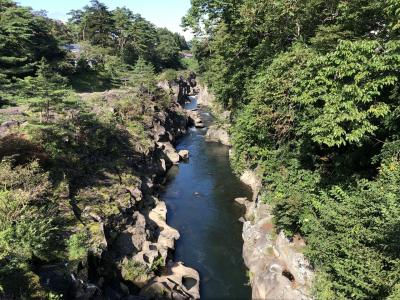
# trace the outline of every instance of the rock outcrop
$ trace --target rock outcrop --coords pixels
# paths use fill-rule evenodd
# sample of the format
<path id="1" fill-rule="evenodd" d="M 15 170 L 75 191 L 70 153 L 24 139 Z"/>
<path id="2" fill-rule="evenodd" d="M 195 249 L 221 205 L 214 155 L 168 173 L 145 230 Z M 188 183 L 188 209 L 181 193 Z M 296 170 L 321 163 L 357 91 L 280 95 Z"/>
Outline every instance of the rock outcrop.
<path id="1" fill-rule="evenodd" d="M 213 125 L 209 127 L 205 136 L 206 141 L 215 142 L 217 142 L 227 146 L 232 146 L 229 134 L 227 130 L 221 127 L 215 126 L 217 125 Z"/>
<path id="2" fill-rule="evenodd" d="M 186 112 L 188 113 L 189 120 L 189 124 L 194 126 L 197 128 L 204 128 L 205 126 L 198 110 L 192 110 L 194 111 L 190 111 Z"/>
<path id="3" fill-rule="evenodd" d="M 127 162 L 134 172 L 122 175 L 104 174 L 95 175 L 96 186 L 92 188 L 82 188 L 76 198 L 80 197 L 87 200 L 74 203 L 76 214 L 90 234 L 89 249 L 84 257 L 72 265 L 61 264 L 52 268 L 45 266 L 40 276 L 46 287 L 51 288 L 60 281 L 64 285 L 53 290 L 63 293 L 66 299 L 119 299 L 123 300 L 134 299 L 199 299 L 199 277 L 198 272 L 174 260 L 173 255 L 176 240 L 180 237 L 179 232 L 167 224 L 167 208 L 165 203 L 158 198 L 157 186 L 162 183 L 169 168 L 190 156 L 188 151 L 177 152 L 173 145 L 176 139 L 185 133 L 189 124 L 188 117 L 179 103 L 174 103 L 163 111 L 154 110 L 154 116 L 147 120 L 148 139 L 151 144 L 146 155 L 132 155 Z M 118 91 L 110 91 L 96 95 L 111 103 L 118 98 Z M 56 272 L 60 278 L 50 279 Z M 62 282 L 61 275 L 68 279 Z"/>
<path id="4" fill-rule="evenodd" d="M 255 200 L 262 186 L 261 180 L 260 179 L 256 172 L 251 170 L 245 170 L 242 174 L 240 178 L 241 181 L 247 185 L 250 186 L 253 192 L 253 200 Z"/>
<path id="5" fill-rule="evenodd" d="M 163 299 L 200 299 L 199 288 L 200 278 L 198 272 L 193 269 L 188 268 L 181 263 L 171 263 L 168 265 L 168 269 L 165 275 L 156 278 L 147 286 L 142 290 L 141 295 L 154 299 L 162 295 Z"/>
<path id="6" fill-rule="evenodd" d="M 199 85 L 198 93 L 197 97 L 197 101 L 199 105 L 211 107 L 212 104 L 215 103 L 215 96 L 209 91 L 207 86 L 205 86 Z"/>
<path id="7" fill-rule="evenodd" d="M 313 272 L 312 268 L 301 252 L 305 245 L 304 241 L 299 236 L 290 241 L 281 231 L 276 237 L 276 230 L 273 223 L 270 207 L 265 204 L 252 202 L 247 205 L 246 220 L 243 227 L 243 238 L 244 242 L 243 251 L 243 256 L 246 265 L 249 269 L 252 288 L 252 299 L 285 299 L 289 300 L 294 299 L 304 300 L 313 299 L 310 295 L 310 289 L 313 279 Z"/>
<path id="8" fill-rule="evenodd" d="M 181 159 L 181 160 L 185 160 L 189 159 L 189 151 L 187 150 L 180 150 L 178 153 Z"/>

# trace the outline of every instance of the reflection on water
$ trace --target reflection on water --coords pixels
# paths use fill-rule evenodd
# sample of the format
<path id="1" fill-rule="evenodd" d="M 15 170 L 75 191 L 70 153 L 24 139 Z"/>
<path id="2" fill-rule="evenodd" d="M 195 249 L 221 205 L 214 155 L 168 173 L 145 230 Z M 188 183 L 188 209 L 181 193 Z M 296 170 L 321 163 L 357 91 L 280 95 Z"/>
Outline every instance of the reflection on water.
<path id="1" fill-rule="evenodd" d="M 168 223 L 180 231 L 181 237 L 177 244 L 175 256 L 176 260 L 183 261 L 186 265 L 194 268 L 200 272 L 201 278 L 201 299 L 251 299 L 251 294 L 250 288 L 247 284 L 246 270 L 242 258 L 242 242 L 241 233 L 242 225 L 238 220 L 244 213 L 243 208 L 234 202 L 233 198 L 246 196 L 251 198 L 251 191 L 234 176 L 230 167 L 227 147 L 214 143 L 205 143 L 204 138 L 205 130 L 199 130 L 191 129 L 177 146 L 178 150 L 185 149 L 190 150 L 190 157 L 189 161 L 172 168 L 169 172 L 166 187 L 161 196 L 168 206 Z M 206 124 L 210 122 L 210 116 L 202 114 Z M 194 100 L 193 103 L 186 105 L 190 109 L 196 108 L 196 104 Z"/>

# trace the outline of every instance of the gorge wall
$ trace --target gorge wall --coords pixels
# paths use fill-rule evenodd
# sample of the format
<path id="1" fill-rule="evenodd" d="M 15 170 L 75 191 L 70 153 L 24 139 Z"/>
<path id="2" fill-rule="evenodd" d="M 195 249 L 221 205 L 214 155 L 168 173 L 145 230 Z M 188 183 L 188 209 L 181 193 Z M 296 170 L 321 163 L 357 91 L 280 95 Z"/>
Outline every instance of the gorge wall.
<path id="1" fill-rule="evenodd" d="M 246 170 L 241 176 L 241 180 L 253 189 L 253 198 L 251 202 L 246 199 L 235 199 L 240 203 L 246 206 L 246 213 L 243 222 L 243 258 L 248 269 L 252 288 L 252 299 L 297 299 L 306 300 L 311 299 L 311 287 L 314 275 L 312 268 L 302 253 L 305 244 L 299 235 L 290 240 L 283 232 L 277 232 L 273 222 L 273 216 L 268 205 L 259 201 L 259 193 L 262 188 L 262 183 L 255 170 Z M 229 132 L 230 113 L 222 110 L 214 101 L 214 97 L 207 87 L 200 86 L 198 100 L 200 104 L 209 107 L 220 120 L 219 124 L 209 128 L 206 137 L 209 142 L 219 142 L 231 147 Z M 232 148 L 230 152 L 232 154 L 235 148 Z"/>

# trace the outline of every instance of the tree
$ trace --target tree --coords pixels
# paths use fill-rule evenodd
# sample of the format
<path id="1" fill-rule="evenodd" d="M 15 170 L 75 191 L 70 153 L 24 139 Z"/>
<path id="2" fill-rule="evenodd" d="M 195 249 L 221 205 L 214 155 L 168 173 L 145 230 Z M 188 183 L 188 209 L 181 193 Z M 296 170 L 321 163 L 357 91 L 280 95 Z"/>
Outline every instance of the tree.
<path id="1" fill-rule="evenodd" d="M 130 64 L 134 64 L 140 56 L 149 61 L 155 61 L 156 51 L 155 47 L 158 41 L 157 32 L 155 26 L 151 23 L 143 18 L 139 14 L 135 14 L 127 8 L 118 8 L 113 11 L 113 16 L 115 21 L 117 46 L 118 51 L 121 55 L 126 63 Z"/>
<path id="2" fill-rule="evenodd" d="M 380 44 L 376 42 L 359 41 L 361 42 L 342 42 L 335 51 L 313 61 L 306 77 L 300 82 L 298 102 L 305 106 L 307 118 L 302 121 L 304 132 L 308 132 L 315 142 L 331 147 L 349 144 L 359 144 L 374 135 L 382 121 L 391 112 L 391 105 L 398 106 L 397 102 L 391 104 L 387 98 L 381 98 L 382 94 L 386 94 L 388 90 L 393 89 L 398 80 L 398 70 L 400 66 L 400 62 L 397 58 L 398 46 L 387 45 L 387 49 L 377 50 Z"/>
<path id="3" fill-rule="evenodd" d="M 130 69 L 129 65 L 125 64 L 121 58 L 116 56 L 108 56 L 104 65 L 105 72 L 107 73 L 107 78 L 108 76 L 111 80 L 112 84 L 117 87 L 122 86 L 120 85 L 124 84 L 124 86 L 129 79 L 129 75 Z"/>
<path id="4" fill-rule="evenodd" d="M 8 79 L 6 75 L 0 73 L 0 109 L 3 105 L 7 104 L 10 96 L 11 88 L 10 80 Z"/>
<path id="5" fill-rule="evenodd" d="M 23 93 L 30 98 L 29 102 L 32 110 L 40 113 L 40 123 L 43 123 L 43 113 L 45 118 L 45 122 L 49 122 L 52 111 L 60 111 L 60 109 L 63 105 L 66 97 L 69 93 L 66 87 L 66 79 L 52 70 L 50 66 L 42 59 L 35 77 L 26 77 L 21 83 L 23 89 Z"/>
<path id="6" fill-rule="evenodd" d="M 7 75 L 9 78 L 14 77 L 22 77 L 28 74 L 32 74 L 35 70 L 34 66 L 36 61 L 45 58 L 51 61 L 61 59 L 63 55 L 60 49 L 57 41 L 51 33 L 50 28 L 44 17 L 34 15 L 31 10 L 16 5 L 10 1 L 1 2 L 0 35 L 0 73 Z"/>
<path id="7" fill-rule="evenodd" d="M 110 46 L 112 42 L 112 35 L 115 29 L 114 24 L 114 20 L 111 13 L 105 5 L 97 0 L 91 0 L 90 6 L 86 6 L 81 10 L 74 10 L 69 13 L 70 17 L 69 22 L 76 25 L 77 29 L 79 32 L 79 36 L 82 41 L 89 41 L 94 45 L 99 45 L 105 47 Z"/>
<path id="8" fill-rule="evenodd" d="M 177 44 L 179 45 L 181 51 L 182 50 L 188 50 L 190 49 L 186 40 L 184 36 L 178 33 L 174 33 L 174 36 Z"/>
<path id="9" fill-rule="evenodd" d="M 158 43 L 156 48 L 157 54 L 159 61 L 160 66 L 164 68 L 170 68 L 177 67 L 179 61 L 179 57 L 180 45 L 177 41 L 175 36 L 172 32 L 165 28 L 161 28 L 157 30 L 158 38 Z"/>
<path id="10" fill-rule="evenodd" d="M 128 83 L 130 87 L 134 88 L 137 91 L 141 94 L 147 93 L 152 95 L 156 89 L 156 79 L 154 69 L 154 67 L 143 59 L 144 58 L 139 58 L 132 72 Z"/>

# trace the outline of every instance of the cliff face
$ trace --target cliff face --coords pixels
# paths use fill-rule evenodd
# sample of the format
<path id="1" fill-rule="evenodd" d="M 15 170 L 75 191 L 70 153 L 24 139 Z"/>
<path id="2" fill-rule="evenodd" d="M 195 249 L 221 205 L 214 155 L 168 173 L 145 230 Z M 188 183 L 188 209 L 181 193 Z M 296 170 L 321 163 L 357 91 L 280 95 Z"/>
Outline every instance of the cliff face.
<path id="1" fill-rule="evenodd" d="M 313 279 L 313 270 L 301 252 L 305 245 L 301 237 L 294 237 L 291 241 L 286 237 L 283 232 L 277 234 L 273 224 L 273 217 L 270 212 L 270 207 L 265 204 L 252 202 L 247 204 L 246 220 L 243 226 L 243 257 L 246 265 L 249 269 L 250 273 L 250 280 L 252 287 L 252 299 L 299 299 L 304 300 L 313 299 L 310 295 L 310 290 Z"/>
<path id="2" fill-rule="evenodd" d="M 271 208 L 266 204 L 258 202 L 258 195 L 262 187 L 262 183 L 255 170 L 247 170 L 241 175 L 241 180 L 253 189 L 253 201 L 246 201 L 242 199 L 236 200 L 246 206 L 246 215 L 243 221 L 243 258 L 249 271 L 252 290 L 252 299 L 256 300 L 261 299 L 271 300 L 280 299 L 298 299 L 305 300 L 312 299 L 310 292 L 314 275 L 312 268 L 302 253 L 305 244 L 301 237 L 296 237 L 292 239 L 288 239 L 283 232 L 277 232 L 274 226 Z M 229 112 L 221 112 L 221 108 L 216 107 L 213 96 L 206 87 L 201 86 L 199 93 L 199 103 L 210 108 L 219 117 L 222 124 L 210 128 L 207 135 L 209 141 L 218 142 L 231 146 L 229 138 Z M 231 153 L 235 150 L 231 148 Z"/>

